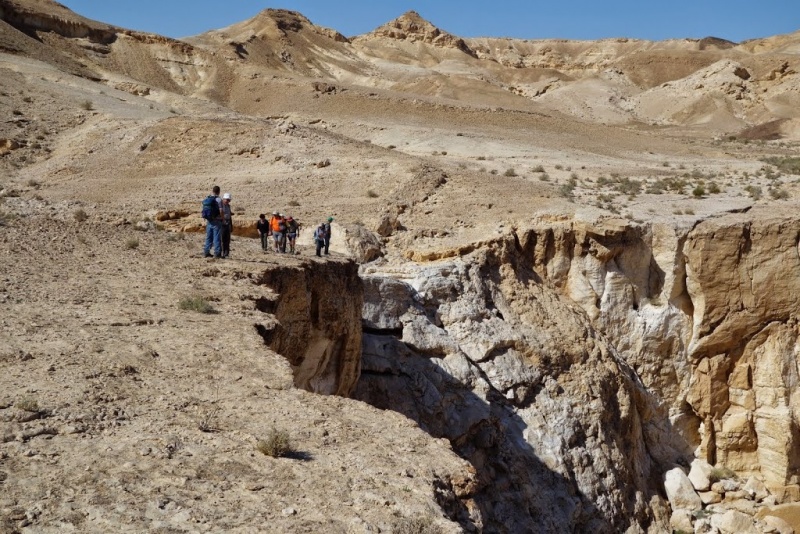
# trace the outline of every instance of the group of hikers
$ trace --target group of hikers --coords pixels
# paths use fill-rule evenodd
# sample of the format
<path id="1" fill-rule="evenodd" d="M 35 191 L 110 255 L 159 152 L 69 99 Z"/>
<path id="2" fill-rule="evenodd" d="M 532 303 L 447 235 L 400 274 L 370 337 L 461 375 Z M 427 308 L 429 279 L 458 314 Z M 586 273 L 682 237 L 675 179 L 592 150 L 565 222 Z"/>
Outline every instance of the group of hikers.
<path id="1" fill-rule="evenodd" d="M 211 194 L 203 200 L 201 215 L 206 222 L 206 237 L 203 252 L 204 257 L 212 257 L 211 251 L 213 245 L 214 253 L 213 258 L 228 258 L 230 254 L 230 243 L 233 226 L 231 203 L 231 193 L 225 193 L 220 197 L 220 186 L 214 186 Z M 256 225 L 261 241 L 262 250 L 266 252 L 270 250 L 270 236 L 273 250 L 278 253 L 287 253 L 287 247 L 289 254 L 300 254 L 296 250 L 296 241 L 301 229 L 300 223 L 291 216 L 287 216 L 275 211 L 268 221 L 265 214 L 260 214 Z M 333 217 L 328 217 L 326 221 L 320 224 L 314 231 L 314 239 L 316 246 L 316 256 L 329 255 L 329 250 Z"/>

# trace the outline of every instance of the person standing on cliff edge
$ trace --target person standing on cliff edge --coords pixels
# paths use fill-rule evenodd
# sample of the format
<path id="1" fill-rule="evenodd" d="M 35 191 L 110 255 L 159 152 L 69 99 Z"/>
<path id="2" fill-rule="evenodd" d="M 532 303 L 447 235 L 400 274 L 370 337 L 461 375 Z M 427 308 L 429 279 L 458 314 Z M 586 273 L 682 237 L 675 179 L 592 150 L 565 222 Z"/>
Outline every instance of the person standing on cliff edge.
<path id="1" fill-rule="evenodd" d="M 206 238 L 203 253 L 204 257 L 211 257 L 210 251 L 213 243 L 215 258 L 220 258 L 222 253 L 221 238 L 222 227 L 223 223 L 221 201 L 219 197 L 220 191 L 220 187 L 215 185 L 212 189 L 212 194 L 202 201 L 201 217 L 206 220 Z"/>
<path id="2" fill-rule="evenodd" d="M 329 256 L 329 250 L 331 235 L 332 235 L 331 224 L 334 220 L 333 217 L 328 217 L 326 222 L 323 223 L 324 229 L 324 254 Z"/>

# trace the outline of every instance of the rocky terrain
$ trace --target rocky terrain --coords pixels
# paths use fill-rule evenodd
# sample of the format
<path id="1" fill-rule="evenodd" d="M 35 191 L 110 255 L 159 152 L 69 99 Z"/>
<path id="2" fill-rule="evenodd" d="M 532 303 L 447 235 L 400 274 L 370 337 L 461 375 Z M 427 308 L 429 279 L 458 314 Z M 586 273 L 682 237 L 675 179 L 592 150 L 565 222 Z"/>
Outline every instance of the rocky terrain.
<path id="1" fill-rule="evenodd" d="M 50 0 L 0 0 L 0 303 L 3 307 L 0 364 L 0 532 L 611 532 L 788 533 L 800 529 L 798 382 L 800 269 L 798 109 L 800 33 L 734 44 L 717 38 L 655 42 L 620 39 L 593 42 L 460 38 L 409 12 L 367 34 L 349 38 L 289 11 L 267 9 L 249 20 L 181 41 L 92 21 Z M 233 196 L 235 233 L 230 260 L 203 260 L 200 201 L 216 183 Z M 274 210 L 291 214 L 305 225 L 295 257 L 261 251 L 254 220 Z M 310 232 L 327 215 L 335 218 L 331 257 L 315 258 Z"/>

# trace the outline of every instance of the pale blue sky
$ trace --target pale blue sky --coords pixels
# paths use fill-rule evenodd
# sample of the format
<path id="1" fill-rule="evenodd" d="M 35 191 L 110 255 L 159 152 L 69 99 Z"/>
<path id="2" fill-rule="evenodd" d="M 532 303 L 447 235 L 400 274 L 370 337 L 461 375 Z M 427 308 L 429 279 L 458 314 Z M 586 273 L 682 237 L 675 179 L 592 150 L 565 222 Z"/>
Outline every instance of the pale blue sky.
<path id="1" fill-rule="evenodd" d="M 249 18 L 266 8 L 284 8 L 301 12 L 315 24 L 335 29 L 347 36 L 366 33 L 412 9 L 442 29 L 462 37 L 489 37 L 593 39 L 612 37 L 626 37 L 655 40 L 714 36 L 737 42 L 749 39 L 797 31 L 800 27 L 800 0 L 447 0 L 433 1 L 397 0 L 226 0 L 58 0 L 64 5 L 85 17 L 130 29 L 150 32 L 178 38 L 224 27 Z"/>

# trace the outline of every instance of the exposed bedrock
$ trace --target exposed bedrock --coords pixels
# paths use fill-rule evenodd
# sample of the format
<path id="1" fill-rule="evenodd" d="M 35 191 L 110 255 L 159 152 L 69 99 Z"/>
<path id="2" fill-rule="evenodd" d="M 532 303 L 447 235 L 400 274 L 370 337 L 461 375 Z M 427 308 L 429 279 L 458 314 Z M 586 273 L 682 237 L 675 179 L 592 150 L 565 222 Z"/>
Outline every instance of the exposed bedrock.
<path id="1" fill-rule="evenodd" d="M 694 455 L 743 475 L 759 475 L 774 494 L 785 500 L 796 500 L 800 494 L 796 472 L 800 459 L 800 441 L 798 433 L 798 356 L 800 345 L 797 315 L 800 302 L 800 221 L 763 217 L 751 221 L 742 215 L 732 215 L 699 223 L 692 229 L 677 230 L 666 226 L 633 226 L 625 224 L 585 225 L 577 223 L 547 224 L 520 234 L 519 243 L 537 275 L 582 307 L 595 325 L 633 368 L 650 392 L 668 407 L 674 435 L 668 436 L 676 447 L 688 442 Z"/>
<path id="2" fill-rule="evenodd" d="M 475 466 L 481 484 L 466 507 L 471 517 L 461 525 L 482 525 L 486 532 L 668 531 L 663 475 L 677 464 L 686 468 L 694 457 L 763 481 L 777 500 L 794 501 L 800 496 L 796 478 L 800 449 L 797 411 L 798 354 L 800 347 L 797 311 L 800 298 L 800 221 L 764 218 L 749 221 L 744 214 L 733 214 L 685 228 L 612 221 L 589 224 L 576 221 L 546 221 L 504 237 L 460 259 L 380 272 L 380 266 L 365 269 L 363 372 L 354 396 L 369 403 L 406 414 L 434 436 L 448 438 L 457 452 Z"/>
<path id="3" fill-rule="evenodd" d="M 262 311 L 273 314 L 277 323 L 273 326 L 255 325 L 266 344 L 289 361 L 293 372 L 295 386 L 316 393 L 349 396 L 358 380 L 361 358 L 361 312 L 363 304 L 363 288 L 355 262 L 330 260 L 325 262 L 303 262 L 298 265 L 277 267 L 263 272 L 256 283 L 267 286 L 275 292 L 275 300 L 265 299 L 257 304 Z"/>
<path id="4" fill-rule="evenodd" d="M 458 519 L 464 527 L 479 526 L 486 532 L 656 532 L 665 530 L 666 502 L 661 498 L 662 464 L 669 465 L 682 454 L 667 443 L 649 451 L 648 432 L 656 437 L 671 433 L 666 410 L 660 410 L 626 363 L 592 326 L 583 310 L 547 285 L 530 269 L 522 250 L 509 238 L 464 258 L 427 267 L 407 268 L 404 281 L 365 275 L 365 328 L 362 375 L 354 396 L 376 406 L 405 413 L 433 436 L 449 439 L 457 453 L 474 465 L 479 481 Z"/>

